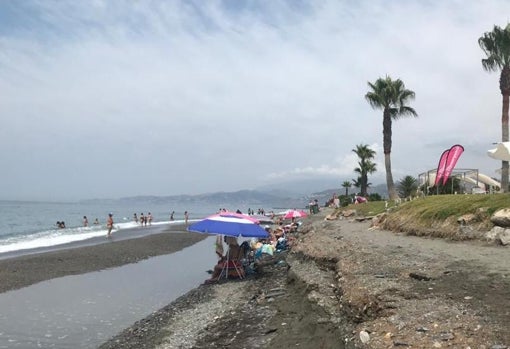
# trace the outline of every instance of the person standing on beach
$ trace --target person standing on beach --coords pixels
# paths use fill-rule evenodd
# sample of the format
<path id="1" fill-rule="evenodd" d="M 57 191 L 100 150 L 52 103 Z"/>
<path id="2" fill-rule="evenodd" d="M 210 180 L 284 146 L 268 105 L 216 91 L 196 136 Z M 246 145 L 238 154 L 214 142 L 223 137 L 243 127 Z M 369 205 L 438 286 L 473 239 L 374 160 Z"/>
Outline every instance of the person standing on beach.
<path id="1" fill-rule="evenodd" d="M 152 225 L 152 222 L 153 218 L 151 213 L 149 212 L 147 217 L 149 225 Z"/>
<path id="2" fill-rule="evenodd" d="M 88 220 L 86 216 L 83 216 L 83 225 L 84 227 L 88 227 Z"/>
<path id="3" fill-rule="evenodd" d="M 145 218 L 144 214 L 142 212 L 140 215 L 140 225 L 143 227 L 144 226 Z"/>
<path id="4" fill-rule="evenodd" d="M 170 216 L 170 221 L 173 221 L 174 219 L 174 215 L 175 211 L 172 211 L 171 215 Z"/>
<path id="5" fill-rule="evenodd" d="M 113 218 L 113 214 L 111 213 L 109 213 L 107 220 L 107 227 L 108 231 L 107 236 L 108 238 L 109 236 L 110 238 L 114 223 L 112 216 Z"/>
<path id="6" fill-rule="evenodd" d="M 188 221 L 189 217 L 188 211 L 185 211 L 184 213 L 185 225 L 188 225 Z"/>
<path id="7" fill-rule="evenodd" d="M 138 223 L 138 218 L 136 213 L 134 213 L 133 218 L 134 222 L 137 223 Z"/>

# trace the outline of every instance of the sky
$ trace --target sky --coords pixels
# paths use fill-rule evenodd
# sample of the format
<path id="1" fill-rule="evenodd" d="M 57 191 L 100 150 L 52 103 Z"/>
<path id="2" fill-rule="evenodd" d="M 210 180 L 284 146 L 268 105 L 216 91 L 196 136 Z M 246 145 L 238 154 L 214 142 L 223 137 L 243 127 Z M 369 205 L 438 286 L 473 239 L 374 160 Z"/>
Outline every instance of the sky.
<path id="1" fill-rule="evenodd" d="M 477 39 L 497 25 L 504 28 L 510 19 L 510 2 L 506 0 L 476 1 L 375 0 L 371 1 L 238 0 L 220 1 L 75 1 L 0 1 L 0 161 L 1 165 L 0 200 L 70 200 L 148 195 L 171 195 L 228 192 L 305 179 L 333 179 L 340 184 L 358 177 L 354 172 L 358 159 L 351 150 L 364 143 L 376 151 L 377 172 L 368 178 L 372 184 L 386 183 L 382 142 L 382 110 L 373 110 L 364 98 L 369 83 L 387 75 L 401 79 L 417 96 L 410 104 L 419 116 L 393 122 L 392 169 L 395 182 L 436 168 L 441 152 L 458 143 L 466 149 L 455 167 L 476 169 L 494 178 L 502 164 L 486 155 L 501 138 L 501 95 L 499 89 L 499 72 L 487 73 L 480 64 L 484 56 Z"/>

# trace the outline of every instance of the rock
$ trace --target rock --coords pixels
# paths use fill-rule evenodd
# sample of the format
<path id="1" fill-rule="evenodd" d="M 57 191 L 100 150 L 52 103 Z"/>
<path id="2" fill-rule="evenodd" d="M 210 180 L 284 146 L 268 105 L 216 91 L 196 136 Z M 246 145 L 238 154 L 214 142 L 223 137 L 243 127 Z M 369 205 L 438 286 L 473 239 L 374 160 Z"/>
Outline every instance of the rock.
<path id="1" fill-rule="evenodd" d="M 510 228 L 504 228 L 499 226 L 495 226 L 488 232 L 485 235 L 486 240 L 491 242 L 495 242 L 504 246 L 510 244 Z"/>
<path id="2" fill-rule="evenodd" d="M 416 331 L 419 332 L 425 332 L 429 331 L 429 329 L 425 327 L 421 326 L 423 327 L 420 327 L 416 328 Z"/>
<path id="3" fill-rule="evenodd" d="M 504 246 L 510 244 L 510 229 L 504 229 L 504 231 L 499 233 L 496 238 L 496 242 Z"/>
<path id="4" fill-rule="evenodd" d="M 395 344 L 393 345 L 397 347 L 400 346 L 404 346 L 408 347 L 411 345 L 405 342 L 397 341 L 396 341 L 392 344 Z"/>
<path id="5" fill-rule="evenodd" d="M 410 274 L 409 272 L 409 277 L 422 281 L 430 281 L 432 278 L 426 275 L 416 273 L 412 272 Z"/>
<path id="6" fill-rule="evenodd" d="M 469 214 L 465 214 L 458 218 L 457 221 L 458 223 L 462 225 L 471 224 L 477 221 L 477 218 L 475 214 L 471 214 L 471 213 Z"/>
<path id="7" fill-rule="evenodd" d="M 368 333 L 365 331 L 360 331 L 359 336 L 362 343 L 365 344 L 369 342 L 370 341 L 370 337 Z"/>
<path id="8" fill-rule="evenodd" d="M 504 228 L 498 226 L 494 226 L 492 229 L 485 234 L 485 237 L 488 242 L 494 242 L 500 232 L 504 231 Z"/>
<path id="9" fill-rule="evenodd" d="M 351 217 L 356 215 L 356 210 L 351 209 L 349 210 L 345 210 L 342 212 L 342 216 L 345 217 Z"/>
<path id="10" fill-rule="evenodd" d="M 387 213 L 382 213 L 377 215 L 372 218 L 371 227 L 376 227 L 381 225 L 386 219 L 388 215 Z"/>
<path id="11" fill-rule="evenodd" d="M 505 228 L 510 227 L 510 208 L 504 208 L 506 209 L 502 209 L 495 212 L 490 219 L 493 224 L 497 226 L 503 227 Z"/>
<path id="12" fill-rule="evenodd" d="M 373 216 L 363 216 L 361 217 L 355 217 L 355 221 L 360 222 L 362 222 L 368 220 L 372 220 L 373 218 Z"/>
<path id="13" fill-rule="evenodd" d="M 446 341 L 453 340 L 455 337 L 453 333 L 449 332 L 442 332 L 439 334 L 439 338 L 443 341 Z"/>
<path id="14" fill-rule="evenodd" d="M 326 216 L 325 219 L 326 220 L 337 220 L 338 218 L 337 216 L 333 214 L 330 214 Z"/>

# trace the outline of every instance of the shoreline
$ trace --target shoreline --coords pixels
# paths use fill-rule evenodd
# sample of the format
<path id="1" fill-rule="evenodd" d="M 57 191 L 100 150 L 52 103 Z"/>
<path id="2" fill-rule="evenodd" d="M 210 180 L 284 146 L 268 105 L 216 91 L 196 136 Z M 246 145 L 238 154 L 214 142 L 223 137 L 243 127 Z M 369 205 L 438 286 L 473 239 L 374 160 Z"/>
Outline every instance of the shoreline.
<path id="1" fill-rule="evenodd" d="M 57 246 L 49 250 L 41 249 L 34 251 L 20 251 L 19 255 L 4 256 L 0 261 L 0 293 L 25 287 L 40 282 L 63 276 L 82 274 L 138 262 L 151 257 L 174 253 L 205 239 L 209 235 L 187 232 L 184 225 L 176 225 L 165 228 L 159 228 L 159 232 L 149 233 L 145 230 L 142 235 L 135 231 L 118 238 L 105 241 L 107 239 L 92 239 L 93 241 L 76 242 L 62 246 Z"/>

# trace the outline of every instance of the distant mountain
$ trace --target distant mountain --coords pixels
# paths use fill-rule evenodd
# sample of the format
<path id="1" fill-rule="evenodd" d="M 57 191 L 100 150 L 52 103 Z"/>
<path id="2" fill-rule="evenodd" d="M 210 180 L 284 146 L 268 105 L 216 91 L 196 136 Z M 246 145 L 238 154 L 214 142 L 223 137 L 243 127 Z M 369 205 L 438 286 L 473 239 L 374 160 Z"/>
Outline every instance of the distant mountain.
<path id="1" fill-rule="evenodd" d="M 190 204 L 198 204 L 221 207 L 264 207 L 269 204 L 276 208 L 281 208 L 304 207 L 311 201 L 317 199 L 321 206 L 335 194 L 341 195 L 345 193 L 345 188 L 324 187 L 329 181 L 295 181 L 275 186 L 267 186 L 259 188 L 256 190 L 244 190 L 233 192 L 219 192 L 194 195 L 154 196 L 140 196 L 126 197 L 118 199 L 100 199 L 86 200 L 83 202 L 104 202 L 113 203 L 118 202 L 126 204 L 132 203 L 137 205 L 142 203 L 153 204 L 159 204 L 173 206 Z M 370 188 L 370 193 L 378 193 L 383 197 L 387 196 L 386 191 L 386 185 L 380 184 Z M 356 192 L 357 188 L 350 188 L 348 193 L 352 194 Z"/>
<path id="2" fill-rule="evenodd" d="M 158 204 L 173 206 L 191 204 L 199 204 L 208 206 L 227 207 L 264 207 L 269 204 L 276 208 L 281 207 L 303 207 L 307 202 L 302 197 L 287 195 L 281 192 L 277 194 L 253 190 L 242 190 L 234 192 L 221 192 L 193 195 L 157 196 L 140 196 L 126 197 L 114 200 L 86 200 L 86 202 L 119 202 L 125 204 L 131 203 L 136 204 L 146 203 L 147 204 Z"/>

